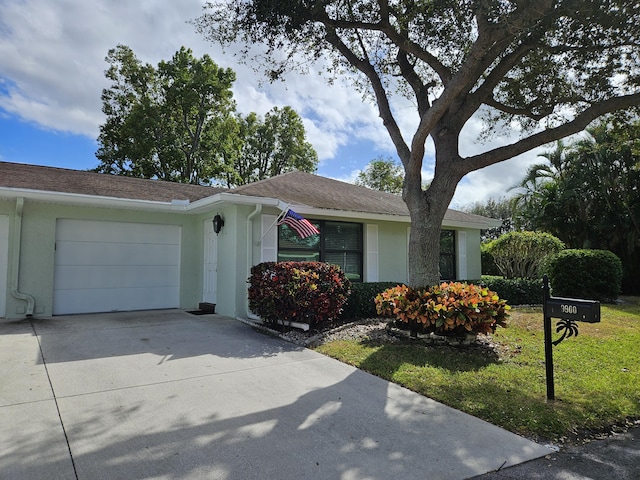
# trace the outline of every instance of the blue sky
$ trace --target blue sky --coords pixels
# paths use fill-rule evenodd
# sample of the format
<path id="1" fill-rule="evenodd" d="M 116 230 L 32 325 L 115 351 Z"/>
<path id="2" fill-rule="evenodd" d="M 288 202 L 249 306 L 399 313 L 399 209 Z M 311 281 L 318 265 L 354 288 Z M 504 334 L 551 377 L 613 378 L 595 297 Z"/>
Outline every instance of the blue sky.
<path id="1" fill-rule="evenodd" d="M 254 111 L 263 115 L 274 106 L 291 105 L 303 118 L 308 138 L 320 156 L 318 174 L 352 182 L 360 171 L 375 157 L 395 157 L 393 146 L 372 104 L 365 103 L 349 84 L 339 81 L 330 86 L 320 75 L 288 75 L 284 83 L 262 84 L 262 78 L 247 66 L 239 64 L 231 49 L 225 53 L 218 46 L 207 43 L 187 22 L 200 14 L 203 2 L 199 0 L 133 2 L 120 0 L 0 0 L 0 95 L 0 160 L 77 169 L 92 169 L 99 163 L 95 157 L 99 125 L 105 120 L 101 110 L 100 93 L 108 84 L 104 76 L 106 53 L 118 44 L 128 45 L 142 61 L 156 65 L 161 59 L 168 59 L 183 45 L 192 49 L 197 57 L 207 53 L 221 66 L 235 69 L 237 78 L 233 88 L 239 111 L 245 114 Z M 459 185 L 451 207 L 459 208 L 476 201 L 505 196 L 509 188 L 520 180 L 528 165 L 536 161 L 536 152 L 468 175 Z M 513 141 L 510 137 L 491 138 L 487 145 L 477 141 L 481 124 L 472 120 L 463 132 L 461 143 L 468 154 L 476 153 Z M 399 112 L 398 121 L 408 138 L 416 124 L 415 111 L 411 106 L 396 105 Z M 423 175 L 427 181 L 433 164 L 429 148 L 424 163 Z"/>

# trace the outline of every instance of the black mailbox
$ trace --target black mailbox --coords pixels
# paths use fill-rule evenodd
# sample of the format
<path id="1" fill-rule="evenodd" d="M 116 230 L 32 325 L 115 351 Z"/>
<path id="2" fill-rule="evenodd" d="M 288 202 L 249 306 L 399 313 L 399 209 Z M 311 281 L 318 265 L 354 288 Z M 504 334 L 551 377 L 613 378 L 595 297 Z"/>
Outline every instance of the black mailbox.
<path id="1" fill-rule="evenodd" d="M 549 317 L 591 323 L 595 323 L 600 322 L 601 316 L 600 305 L 599 301 L 571 299 L 555 297 L 551 297 L 546 300 L 546 313 Z"/>
<path id="2" fill-rule="evenodd" d="M 579 335 L 576 321 L 592 323 L 600 322 L 601 314 L 599 301 L 555 297 L 551 297 L 548 277 L 543 275 L 543 288 L 544 302 L 543 306 L 544 318 L 545 362 L 547 389 L 547 399 L 554 400 L 555 396 L 553 373 L 553 358 L 552 349 L 553 345 L 557 345 L 566 338 Z M 558 340 L 552 342 L 552 333 L 551 318 L 561 319 L 557 325 L 556 332 L 563 332 Z"/>

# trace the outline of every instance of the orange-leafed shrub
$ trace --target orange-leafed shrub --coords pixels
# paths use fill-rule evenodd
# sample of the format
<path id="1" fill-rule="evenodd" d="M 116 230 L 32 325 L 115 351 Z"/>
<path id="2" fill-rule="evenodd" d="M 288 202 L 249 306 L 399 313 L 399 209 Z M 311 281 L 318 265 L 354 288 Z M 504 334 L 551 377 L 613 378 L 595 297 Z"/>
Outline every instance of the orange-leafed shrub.
<path id="1" fill-rule="evenodd" d="M 384 316 L 394 317 L 399 321 L 407 324 L 413 333 L 432 333 L 447 335 L 462 335 L 468 333 L 493 333 L 498 326 L 505 327 L 510 307 L 493 292 L 484 287 L 464 283 L 453 282 L 441 284 L 427 289 L 415 289 L 402 285 L 388 289 L 377 296 L 375 301 L 377 312 Z"/>

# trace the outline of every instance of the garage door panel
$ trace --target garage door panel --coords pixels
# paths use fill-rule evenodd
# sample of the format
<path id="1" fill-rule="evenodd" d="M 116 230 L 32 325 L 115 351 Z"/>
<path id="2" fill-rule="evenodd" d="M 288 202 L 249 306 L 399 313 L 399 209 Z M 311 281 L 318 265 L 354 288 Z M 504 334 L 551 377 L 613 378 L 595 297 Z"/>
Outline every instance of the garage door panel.
<path id="1" fill-rule="evenodd" d="M 127 311 L 140 310 L 140 299 L 144 297 L 145 305 L 144 309 L 154 309 L 173 308 L 180 302 L 176 290 L 172 287 L 156 288 L 125 288 L 103 289 L 85 289 L 81 291 L 75 290 L 62 290 L 57 292 L 55 300 L 59 303 L 70 306 L 63 313 L 70 314 L 94 312 Z"/>
<path id="2" fill-rule="evenodd" d="M 94 242 L 90 243 L 63 241 L 56 244 L 56 249 L 59 253 L 59 257 L 64 260 L 64 265 L 141 265 L 155 265 L 159 263 L 167 265 L 178 265 L 179 259 L 179 246 L 173 245 L 151 244 L 125 244 Z M 96 258 L 96 252 L 100 252 L 100 256 Z"/>
<path id="3" fill-rule="evenodd" d="M 57 223 L 56 238 L 53 314 L 83 313 L 164 308 L 175 308 L 179 306 L 180 276 L 181 226 L 85 220 L 59 219 Z"/>
<path id="4" fill-rule="evenodd" d="M 127 223 L 123 222 L 109 222 L 85 220 L 59 219 L 57 225 L 56 241 L 94 242 L 115 243 L 147 243 L 151 244 L 158 243 L 158 239 L 162 239 L 162 243 L 180 244 L 181 236 L 179 227 L 172 225 Z M 105 224 L 110 224 L 114 228 L 105 228 Z"/>
<path id="5" fill-rule="evenodd" d="M 54 281 L 56 285 L 56 290 L 110 288 L 122 287 L 127 288 L 137 288 L 143 285 L 149 287 L 171 287 L 178 288 L 179 267 L 175 266 L 101 266 L 99 275 L 81 266 L 70 266 L 59 266 L 56 270 Z"/>

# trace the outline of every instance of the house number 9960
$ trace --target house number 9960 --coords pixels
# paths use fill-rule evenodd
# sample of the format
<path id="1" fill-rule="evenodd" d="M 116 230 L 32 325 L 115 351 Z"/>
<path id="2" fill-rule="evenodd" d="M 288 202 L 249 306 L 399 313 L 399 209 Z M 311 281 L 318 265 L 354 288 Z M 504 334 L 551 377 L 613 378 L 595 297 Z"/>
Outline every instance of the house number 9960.
<path id="1" fill-rule="evenodd" d="M 562 313 L 569 314 L 577 314 L 578 309 L 576 305 L 561 304 L 560 306 Z"/>

